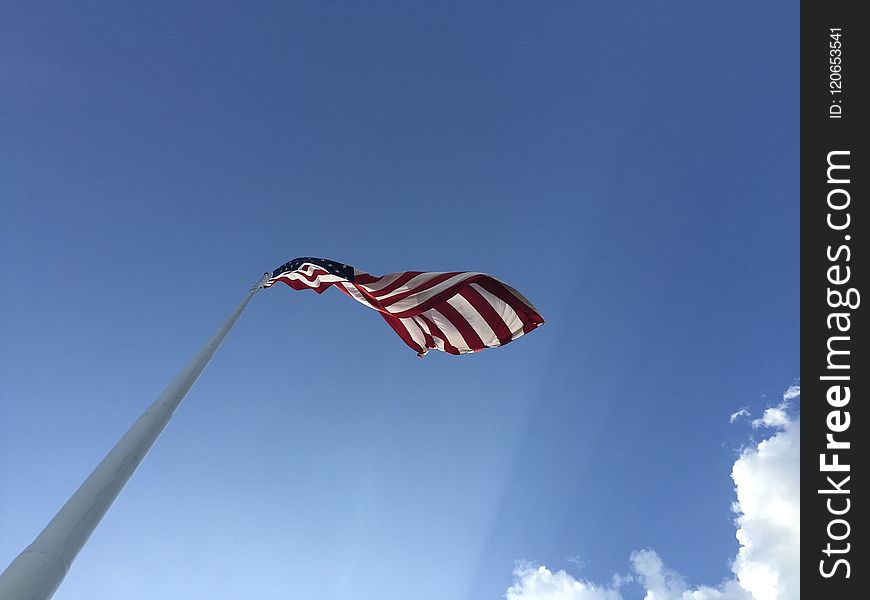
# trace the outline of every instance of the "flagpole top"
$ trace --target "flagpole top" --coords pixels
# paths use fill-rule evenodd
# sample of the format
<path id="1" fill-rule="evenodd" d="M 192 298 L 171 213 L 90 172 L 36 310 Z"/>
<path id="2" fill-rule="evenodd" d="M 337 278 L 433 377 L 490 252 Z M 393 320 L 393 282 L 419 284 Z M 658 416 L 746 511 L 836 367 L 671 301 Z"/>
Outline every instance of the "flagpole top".
<path id="1" fill-rule="evenodd" d="M 258 282 L 252 287 L 250 291 L 254 292 L 264 288 L 265 284 L 271 277 L 271 272 L 265 272 Z"/>

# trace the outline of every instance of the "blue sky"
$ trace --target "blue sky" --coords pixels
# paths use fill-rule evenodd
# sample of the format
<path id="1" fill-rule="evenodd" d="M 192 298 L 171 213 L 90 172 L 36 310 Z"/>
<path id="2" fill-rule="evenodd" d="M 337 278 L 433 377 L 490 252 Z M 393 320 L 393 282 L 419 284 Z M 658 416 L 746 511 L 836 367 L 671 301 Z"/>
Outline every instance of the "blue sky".
<path id="1" fill-rule="evenodd" d="M 536 304 L 548 324 L 512 345 L 461 358 L 434 352 L 420 361 L 375 314 L 333 290 L 321 296 L 278 286 L 258 295 L 78 558 L 55 598 L 500 598 L 514 582 L 517 560 L 600 583 L 628 570 L 631 553 L 649 547 L 692 585 L 719 585 L 737 552 L 731 472 L 740 450 L 767 435 L 730 415 L 744 406 L 757 419 L 798 377 L 798 4 L 749 2 L 393 3 L 78 3 L 67 5 L 9 2 L 0 9 L 0 257 L 0 563 L 4 566 L 26 546 L 132 422 L 212 333 L 261 274 L 296 256 L 326 256 L 376 274 L 404 270 L 484 270 L 516 286 Z M 623 588 L 625 598 L 644 596 L 634 582 Z"/>

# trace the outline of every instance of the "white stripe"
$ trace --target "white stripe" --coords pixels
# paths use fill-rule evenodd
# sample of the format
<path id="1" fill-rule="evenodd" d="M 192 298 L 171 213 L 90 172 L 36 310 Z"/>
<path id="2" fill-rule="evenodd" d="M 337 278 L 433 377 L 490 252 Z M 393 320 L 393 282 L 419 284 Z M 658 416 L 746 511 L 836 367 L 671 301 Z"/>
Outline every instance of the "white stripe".
<path id="1" fill-rule="evenodd" d="M 310 276 L 313 275 L 314 271 L 320 269 L 318 270 L 326 271 L 326 269 L 320 266 L 313 263 L 302 263 L 298 268 L 293 271 L 293 273 L 300 272 Z"/>
<path id="2" fill-rule="evenodd" d="M 386 308 L 389 312 L 394 314 L 411 309 L 453 286 L 457 286 L 470 277 L 482 274 L 474 272 L 465 272 L 452 277 L 422 292 L 414 294 Z"/>
<path id="3" fill-rule="evenodd" d="M 342 288 L 348 291 L 352 298 L 365 305 L 366 307 L 377 310 L 369 302 L 361 293 L 356 287 L 355 285 L 348 282 L 343 282 L 338 284 L 342 286 Z"/>
<path id="4" fill-rule="evenodd" d="M 303 263 L 300 267 L 292 271 L 282 273 L 268 281 L 267 284 L 272 285 L 279 280 L 283 279 L 301 281 L 312 287 L 318 287 L 316 282 L 333 283 L 340 281 L 348 281 L 344 278 L 333 274 L 329 272 L 321 266 L 313 263 Z M 316 277 L 314 282 L 310 282 L 307 278 L 314 277 L 317 271 L 320 271 L 320 275 Z M 303 273 L 306 277 L 302 277 Z"/>
<path id="5" fill-rule="evenodd" d="M 516 289 L 500 281 L 495 280 L 500 284 L 509 292 L 511 293 L 518 299 L 525 304 L 532 310 L 537 313 L 538 312 L 534 305 L 527 299 Z"/>
<path id="6" fill-rule="evenodd" d="M 347 281 L 343 278 L 328 272 L 320 271 L 318 274 L 313 271 L 309 272 L 297 272 L 295 271 L 285 275 L 289 278 L 299 280 L 307 280 L 312 281 L 312 276 L 315 280 L 318 279 L 325 281 L 329 281 L 333 282 L 338 281 Z"/>
<path id="7" fill-rule="evenodd" d="M 511 340 L 513 340 L 523 335 L 523 324 L 512 307 L 474 282 L 470 286 L 482 295 L 486 299 L 508 327 L 512 334 Z"/>
<path id="8" fill-rule="evenodd" d="M 461 295 L 457 294 L 448 300 L 447 303 L 458 311 L 461 316 L 470 324 L 480 338 L 484 345 L 488 347 L 494 347 L 500 345 L 497 335 L 486 320 L 468 300 Z"/>
<path id="9" fill-rule="evenodd" d="M 448 342 L 455 347 L 462 353 L 470 352 L 471 351 L 461 334 L 451 322 L 439 312 L 435 309 L 430 309 L 423 314 L 433 322 L 444 334 L 447 338 Z"/>
<path id="10" fill-rule="evenodd" d="M 313 281 L 305 276 L 294 271 L 294 272 L 282 274 L 274 279 L 278 280 L 287 279 L 285 280 L 299 281 L 309 287 L 315 288 L 324 283 L 334 283 L 347 281 L 345 279 L 329 273 L 316 276 Z"/>
<path id="11" fill-rule="evenodd" d="M 403 318 L 399 320 L 408 332 L 412 338 L 421 348 L 425 349 L 427 346 L 426 341 L 419 327 L 413 318 Z"/>
<path id="12" fill-rule="evenodd" d="M 285 274 L 290 274 L 303 273 L 309 277 L 314 275 L 315 271 L 319 271 L 328 273 L 328 270 L 321 266 L 313 263 L 304 263 L 296 269 Z"/>
<path id="13" fill-rule="evenodd" d="M 434 336 L 431 331 L 428 325 L 422 318 L 416 317 L 411 317 L 418 325 L 422 330 L 429 334 L 437 348 L 442 351 L 445 351 L 445 345 L 443 340 L 439 337 Z"/>
<path id="14" fill-rule="evenodd" d="M 386 287 L 401 276 L 405 274 L 405 272 L 398 272 L 385 275 L 379 278 L 378 280 L 363 286 L 368 292 L 374 293 Z"/>
<path id="15" fill-rule="evenodd" d="M 415 276 L 394 290 L 384 295 L 379 297 L 379 300 L 385 300 L 389 298 L 411 290 L 413 290 L 422 286 L 437 276 L 443 274 L 443 272 L 425 272 Z"/>

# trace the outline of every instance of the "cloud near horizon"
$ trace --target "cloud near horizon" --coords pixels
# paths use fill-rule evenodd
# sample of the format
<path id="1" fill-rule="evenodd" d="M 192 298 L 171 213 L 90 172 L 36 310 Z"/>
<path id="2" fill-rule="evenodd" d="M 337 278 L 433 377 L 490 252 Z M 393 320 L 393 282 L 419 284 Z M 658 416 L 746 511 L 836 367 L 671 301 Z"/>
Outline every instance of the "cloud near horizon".
<path id="1" fill-rule="evenodd" d="M 644 588 L 643 600 L 791 600 L 799 598 L 799 543 L 800 539 L 799 466 L 800 428 L 799 413 L 791 417 L 789 403 L 800 395 L 800 386 L 793 385 L 786 390 L 779 405 L 766 409 L 762 417 L 751 422 L 753 427 L 773 430 L 770 436 L 743 449 L 734 464 L 731 473 L 737 498 L 730 508 L 735 514 L 736 537 L 741 547 L 732 562 L 733 577 L 715 586 L 689 586 L 679 574 L 667 566 L 653 549 L 644 549 L 631 553 L 632 574 L 628 576 L 615 575 L 610 583 L 598 584 L 574 576 L 563 570 L 553 571 L 542 565 L 519 561 L 513 570 L 514 581 L 505 594 L 506 600 L 624 600 L 622 588 L 632 580 Z"/>

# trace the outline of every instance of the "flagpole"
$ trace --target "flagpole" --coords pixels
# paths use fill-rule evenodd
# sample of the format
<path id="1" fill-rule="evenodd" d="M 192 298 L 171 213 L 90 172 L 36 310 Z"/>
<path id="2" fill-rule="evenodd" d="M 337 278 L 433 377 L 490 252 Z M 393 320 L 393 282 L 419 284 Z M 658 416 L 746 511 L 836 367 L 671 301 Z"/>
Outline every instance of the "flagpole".
<path id="1" fill-rule="evenodd" d="M 270 276 L 267 272 L 201 350 L 135 422 L 31 544 L 15 558 L 0 576 L 0 600 L 47 600 L 53 595 L 68 571 L 73 561 L 117 496 L 165 427 L 176 409 L 204 369 L 249 302 Z"/>

